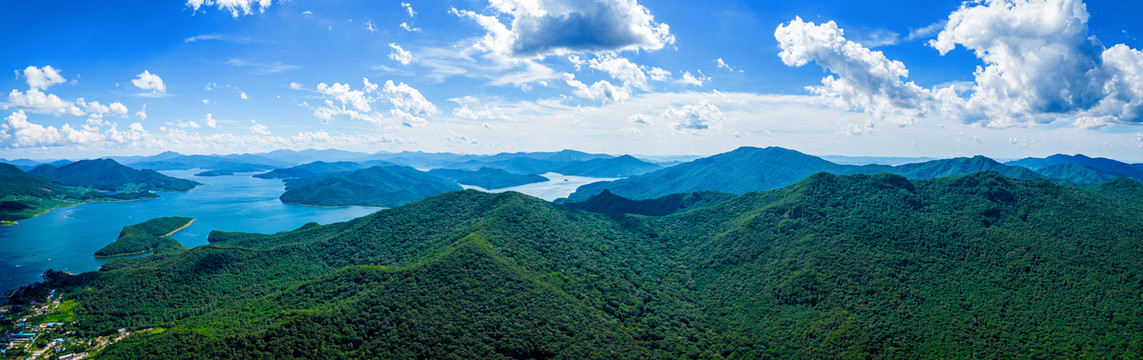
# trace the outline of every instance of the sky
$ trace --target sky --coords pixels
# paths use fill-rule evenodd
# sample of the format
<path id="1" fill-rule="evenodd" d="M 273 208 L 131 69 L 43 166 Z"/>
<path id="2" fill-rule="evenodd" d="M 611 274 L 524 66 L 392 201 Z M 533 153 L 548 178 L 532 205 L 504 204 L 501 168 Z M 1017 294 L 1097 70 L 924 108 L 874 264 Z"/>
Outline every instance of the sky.
<path id="1" fill-rule="evenodd" d="M 984 155 L 1001 159 L 1080 153 L 1143 163 L 1143 32 L 1135 17 L 1143 11 L 1143 2 L 1098 0 L 885 1 L 467 0 L 354 1 L 269 0 L 101 1 L 14 0 L 0 2 L 0 66 L 10 74 L 0 79 L 0 141 L 0 158 L 50 159 L 152 154 L 168 150 L 191 154 L 260 152 L 281 149 L 334 148 L 361 152 L 406 151 L 485 153 L 571 149 L 616 154 L 709 155 L 744 146 L 779 146 L 819 155 L 938 157 Z"/>

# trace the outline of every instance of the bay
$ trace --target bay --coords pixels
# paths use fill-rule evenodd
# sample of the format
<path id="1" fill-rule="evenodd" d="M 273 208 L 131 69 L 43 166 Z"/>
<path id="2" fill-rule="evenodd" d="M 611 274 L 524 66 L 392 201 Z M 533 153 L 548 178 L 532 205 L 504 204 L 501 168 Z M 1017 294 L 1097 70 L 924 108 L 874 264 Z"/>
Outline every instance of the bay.
<path id="1" fill-rule="evenodd" d="M 348 220 L 376 212 L 379 208 L 359 207 L 327 208 L 284 204 L 278 198 L 285 189 L 281 180 L 255 178 L 247 174 L 212 177 L 196 177 L 197 170 L 161 171 L 166 175 L 198 181 L 205 184 L 185 193 L 160 193 L 160 199 L 123 202 L 88 203 L 69 208 L 56 209 L 33 218 L 21 220 L 17 226 L 0 226 L 0 290 L 5 294 L 16 287 L 40 280 L 40 274 L 49 269 L 62 270 L 77 273 L 96 270 L 108 260 L 93 257 L 94 252 L 115 240 L 124 226 L 140 223 L 155 217 L 184 216 L 196 219 L 191 225 L 171 236 L 188 248 L 207 244 L 207 235 L 213 230 L 271 233 L 295 229 L 309 222 L 326 224 Z"/>

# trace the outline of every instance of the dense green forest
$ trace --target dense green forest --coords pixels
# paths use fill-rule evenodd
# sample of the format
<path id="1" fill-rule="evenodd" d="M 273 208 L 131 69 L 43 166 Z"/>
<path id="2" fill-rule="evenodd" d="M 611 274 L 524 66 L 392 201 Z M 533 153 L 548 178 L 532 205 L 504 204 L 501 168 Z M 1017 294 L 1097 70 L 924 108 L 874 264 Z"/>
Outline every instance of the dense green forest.
<path id="1" fill-rule="evenodd" d="M 151 170 L 137 170 L 120 164 L 114 160 L 108 159 L 98 159 L 94 160 L 82 160 L 58 168 L 51 165 L 41 165 L 28 173 L 46 178 L 52 181 L 63 185 L 88 187 L 101 190 L 121 192 L 142 191 L 172 191 L 177 192 L 188 191 L 201 184 L 194 181 L 170 177 Z"/>
<path id="2" fill-rule="evenodd" d="M 167 237 L 173 233 L 189 225 L 194 219 L 183 217 L 163 217 L 149 220 L 145 222 L 124 227 L 117 240 L 96 251 L 93 255 L 105 257 L 143 253 L 162 248 L 170 248 L 177 249 L 182 247 L 178 241 Z"/>
<path id="3" fill-rule="evenodd" d="M 1143 233 L 1143 185 L 1124 179 L 1083 189 L 1039 179 L 1017 180 L 989 171 L 920 181 L 889 174 L 840 176 L 820 172 L 787 187 L 732 197 L 718 203 L 662 216 L 592 213 L 563 207 L 518 193 L 451 192 L 342 223 L 304 226 L 298 230 L 268 235 L 214 232 L 209 245 L 134 259 L 113 259 L 102 271 L 71 276 L 54 274 L 48 283 L 75 301 L 81 336 L 113 333 L 117 328 L 158 329 L 112 345 L 99 358 L 687 358 L 1137 358 L 1143 355 Z"/>
<path id="4" fill-rule="evenodd" d="M 429 173 L 448 179 L 454 180 L 461 184 L 478 186 L 485 189 L 498 189 L 548 181 L 548 178 L 534 174 L 523 175 L 510 173 L 500 169 L 482 167 L 477 171 L 453 169 L 438 169 L 430 170 Z"/>
<path id="5" fill-rule="evenodd" d="M 461 190 L 460 186 L 454 181 L 404 166 L 377 166 L 350 172 L 344 172 L 305 178 L 289 179 L 285 181 L 287 191 L 280 196 L 282 202 L 293 204 L 328 206 L 343 206 L 354 205 L 388 207 L 398 206 L 434 195 L 450 191 Z"/>
<path id="6" fill-rule="evenodd" d="M 696 208 L 711 206 L 733 198 L 737 195 L 712 191 L 701 191 L 668 195 L 660 198 L 643 200 L 635 200 L 627 199 L 605 190 L 601 193 L 578 201 L 570 201 L 563 199 L 557 203 L 570 208 L 604 214 L 632 214 L 654 216 L 659 216 L 671 214 Z"/>

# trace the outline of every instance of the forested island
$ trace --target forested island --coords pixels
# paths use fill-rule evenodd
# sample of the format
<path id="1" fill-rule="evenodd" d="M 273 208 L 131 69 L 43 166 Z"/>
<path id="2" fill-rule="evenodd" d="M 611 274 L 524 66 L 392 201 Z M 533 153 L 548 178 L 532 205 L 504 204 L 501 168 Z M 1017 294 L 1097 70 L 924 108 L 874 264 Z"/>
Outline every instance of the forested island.
<path id="1" fill-rule="evenodd" d="M 96 251 L 94 255 L 98 257 L 107 257 L 147 253 L 162 248 L 182 248 L 181 244 L 176 240 L 169 238 L 169 236 L 193 223 L 194 219 L 185 217 L 163 217 L 149 220 L 145 222 L 124 227 L 119 236 L 115 241 Z"/>

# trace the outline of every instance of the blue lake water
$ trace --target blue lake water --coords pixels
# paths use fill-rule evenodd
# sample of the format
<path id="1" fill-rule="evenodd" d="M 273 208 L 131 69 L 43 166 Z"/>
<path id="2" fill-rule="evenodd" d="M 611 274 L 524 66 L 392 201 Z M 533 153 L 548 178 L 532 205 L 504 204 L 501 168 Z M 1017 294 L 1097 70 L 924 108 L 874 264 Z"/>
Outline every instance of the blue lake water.
<path id="1" fill-rule="evenodd" d="M 0 290 L 4 293 L 18 286 L 40 280 L 40 274 L 49 269 L 70 271 L 75 273 L 97 270 L 106 260 L 93 257 L 95 251 L 114 241 L 124 226 L 136 224 L 156 217 L 171 216 L 184 216 L 196 219 L 194 223 L 172 236 L 188 248 L 207 244 L 207 235 L 213 230 L 271 233 L 295 229 L 309 222 L 325 224 L 348 220 L 375 212 L 378 208 L 355 207 L 327 208 L 283 204 L 278 197 L 284 190 L 281 180 L 260 179 L 245 175 L 210 177 L 194 177 L 198 170 L 162 171 L 166 175 L 198 181 L 205 184 L 185 193 L 162 193 L 160 199 L 139 201 L 107 203 L 88 203 L 69 208 L 57 209 L 33 218 L 22 220 L 16 226 L 0 226 Z"/>
<path id="2" fill-rule="evenodd" d="M 295 229 L 309 222 L 324 224 L 348 220 L 376 212 L 378 208 L 356 207 L 327 208 L 283 204 L 278 198 L 285 188 L 280 180 L 259 179 L 248 175 L 209 177 L 194 177 L 198 170 L 162 171 L 166 175 L 198 181 L 205 184 L 185 193 L 162 193 L 160 199 L 124 202 L 88 203 L 69 208 L 57 209 L 33 218 L 22 220 L 16 226 L 0 226 L 0 290 L 4 294 L 18 286 L 40 280 L 40 274 L 49 269 L 69 271 L 75 273 L 97 270 L 106 260 L 94 258 L 93 253 L 116 239 L 123 227 L 166 216 L 184 216 L 196 219 L 191 225 L 172 236 L 188 248 L 206 244 L 209 232 L 213 230 L 271 233 Z M 544 174 L 550 181 L 491 191 L 517 191 L 550 201 L 570 194 L 578 187 L 588 183 L 613 179 L 582 177 L 550 173 Z M 474 186 L 463 187 L 487 191 Z"/>

